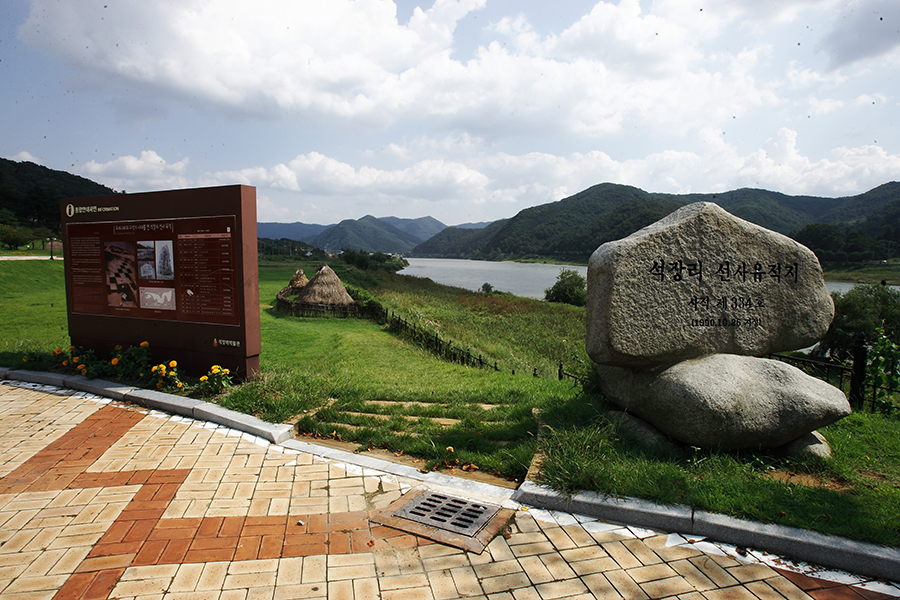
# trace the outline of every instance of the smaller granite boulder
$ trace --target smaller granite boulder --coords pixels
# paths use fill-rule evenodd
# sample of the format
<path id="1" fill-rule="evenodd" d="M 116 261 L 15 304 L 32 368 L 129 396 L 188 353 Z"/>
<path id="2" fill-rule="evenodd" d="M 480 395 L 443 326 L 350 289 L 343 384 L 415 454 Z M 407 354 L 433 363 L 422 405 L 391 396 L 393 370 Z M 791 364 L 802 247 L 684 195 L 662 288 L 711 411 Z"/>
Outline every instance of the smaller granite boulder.
<path id="1" fill-rule="evenodd" d="M 850 414 L 851 408 L 844 394 L 834 386 L 807 375 L 795 367 L 773 360 L 724 354 L 714 354 L 703 358 L 683 361 L 669 366 L 646 370 L 596 365 L 601 389 L 605 396 L 625 410 L 650 423 L 669 436 L 689 445 L 727 449 L 779 447 Z"/>
<path id="2" fill-rule="evenodd" d="M 832 450 L 826 439 L 818 431 L 812 431 L 782 447 L 781 451 L 786 456 L 799 459 L 808 459 L 812 458 L 829 460 L 832 456 Z"/>

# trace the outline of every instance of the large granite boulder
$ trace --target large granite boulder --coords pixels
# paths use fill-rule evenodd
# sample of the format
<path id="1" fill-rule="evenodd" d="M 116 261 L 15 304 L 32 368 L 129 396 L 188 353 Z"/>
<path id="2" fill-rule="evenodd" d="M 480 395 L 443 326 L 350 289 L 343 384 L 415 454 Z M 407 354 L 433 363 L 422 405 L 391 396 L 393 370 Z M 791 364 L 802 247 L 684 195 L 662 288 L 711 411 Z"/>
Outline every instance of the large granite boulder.
<path id="1" fill-rule="evenodd" d="M 654 369 L 638 369 L 597 365 L 604 395 L 625 410 L 650 423 L 673 438 L 690 445 L 731 449 L 781 446 L 849 414 L 852 409 L 841 390 L 823 381 L 807 375 L 795 367 L 773 360 L 725 354 L 715 354 Z"/>
<path id="2" fill-rule="evenodd" d="M 818 259 L 810 250 L 787 237 L 737 218 L 714 204 L 702 202 L 685 206 L 663 219 L 623 239 L 600 246 L 590 258 L 587 281 L 587 351 L 594 363 L 620 366 L 649 367 L 716 353 L 725 353 L 755 356 L 807 347 L 818 341 L 828 329 L 834 314 L 834 306 L 823 279 Z"/>

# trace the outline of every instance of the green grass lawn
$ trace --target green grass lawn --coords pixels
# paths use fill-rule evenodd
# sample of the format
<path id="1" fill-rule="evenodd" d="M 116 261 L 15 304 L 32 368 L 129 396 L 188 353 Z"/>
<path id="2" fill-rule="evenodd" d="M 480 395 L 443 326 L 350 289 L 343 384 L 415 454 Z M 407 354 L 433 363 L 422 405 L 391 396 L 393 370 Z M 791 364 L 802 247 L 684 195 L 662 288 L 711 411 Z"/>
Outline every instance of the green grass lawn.
<path id="1" fill-rule="evenodd" d="M 585 371 L 583 310 L 505 295 L 486 295 L 437 285 L 429 280 L 362 272 L 335 262 L 332 266 L 345 283 L 368 291 L 390 310 L 502 366 L 500 372 L 465 367 L 440 360 L 376 322 L 356 319 L 309 319 L 284 316 L 271 308 L 275 295 L 300 265 L 311 278 L 318 264 L 265 261 L 260 266 L 262 377 L 235 387 L 215 401 L 225 406 L 277 422 L 295 422 L 305 434 L 355 442 L 362 448 L 381 448 L 422 458 L 424 468 L 473 467 L 513 479 L 522 478 L 537 448 L 538 425 L 531 409 L 540 409 L 544 426 L 541 448 L 546 456 L 541 478 L 547 483 L 565 491 L 583 489 L 685 504 L 734 516 L 784 524 L 900 547 L 900 418 L 858 413 L 822 430 L 834 448 L 835 458 L 826 462 L 792 462 L 768 453 L 730 453 L 690 448 L 658 453 L 642 448 L 606 419 L 604 400 L 599 394 L 553 377 L 560 361 L 571 371 Z M 21 366 L 21 353 L 67 345 L 62 264 L 48 261 L 0 261 L 0 365 Z M 541 377 L 530 376 L 536 367 Z"/>

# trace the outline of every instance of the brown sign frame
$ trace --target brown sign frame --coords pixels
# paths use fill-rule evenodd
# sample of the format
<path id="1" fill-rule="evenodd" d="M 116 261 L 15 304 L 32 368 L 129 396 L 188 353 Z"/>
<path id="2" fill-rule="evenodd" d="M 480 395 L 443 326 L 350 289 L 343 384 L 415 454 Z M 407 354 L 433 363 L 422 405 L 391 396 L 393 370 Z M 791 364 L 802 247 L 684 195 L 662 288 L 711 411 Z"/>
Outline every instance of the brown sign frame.
<path id="1" fill-rule="evenodd" d="M 117 344 L 125 347 L 149 342 L 154 362 L 175 360 L 190 375 L 205 374 L 214 364 L 227 368 L 241 380 L 258 375 L 261 347 L 255 187 L 237 185 L 229 186 L 65 199 L 60 202 L 69 333 L 73 346 L 94 350 L 100 356 L 107 356 Z"/>

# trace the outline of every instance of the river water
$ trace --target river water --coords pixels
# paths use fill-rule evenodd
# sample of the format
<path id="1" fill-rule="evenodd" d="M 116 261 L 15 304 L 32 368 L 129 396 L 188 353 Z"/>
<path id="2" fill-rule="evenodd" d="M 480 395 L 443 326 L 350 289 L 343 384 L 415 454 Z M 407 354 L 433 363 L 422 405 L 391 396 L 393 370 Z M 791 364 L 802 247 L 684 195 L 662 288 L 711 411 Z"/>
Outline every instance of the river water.
<path id="1" fill-rule="evenodd" d="M 408 258 L 409 266 L 400 271 L 401 274 L 429 278 L 438 283 L 480 292 L 484 283 L 489 283 L 494 291 L 508 292 L 519 296 L 543 299 L 545 291 L 555 283 L 561 269 L 572 269 L 586 277 L 587 267 L 553 264 L 481 261 L 456 259 L 420 258 Z M 838 291 L 844 293 L 853 287 L 853 283 L 833 282 L 826 282 L 829 291 Z"/>

